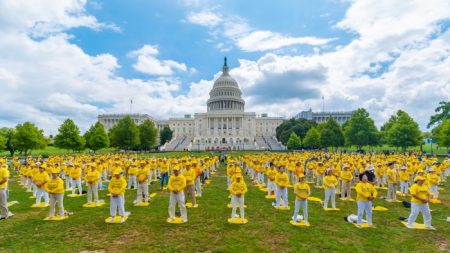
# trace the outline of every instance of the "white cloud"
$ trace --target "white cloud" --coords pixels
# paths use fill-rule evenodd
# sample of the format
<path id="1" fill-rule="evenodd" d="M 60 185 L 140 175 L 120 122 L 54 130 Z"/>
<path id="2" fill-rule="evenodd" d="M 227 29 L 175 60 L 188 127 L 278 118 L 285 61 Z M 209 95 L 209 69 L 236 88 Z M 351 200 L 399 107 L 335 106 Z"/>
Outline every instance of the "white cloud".
<path id="1" fill-rule="evenodd" d="M 188 69 L 184 63 L 179 63 L 173 60 L 160 60 L 155 57 L 159 52 L 156 46 L 150 45 L 144 45 L 143 47 L 135 51 L 130 52 L 129 55 L 131 57 L 137 57 L 137 62 L 133 66 L 134 69 L 140 72 L 152 75 L 173 75 L 177 71 L 186 72 Z"/>
<path id="2" fill-rule="evenodd" d="M 217 15 L 211 11 L 200 11 L 202 12 L 194 13 L 190 13 L 187 18 L 187 21 L 194 24 L 205 26 L 215 26 L 222 22 L 222 19 Z"/>

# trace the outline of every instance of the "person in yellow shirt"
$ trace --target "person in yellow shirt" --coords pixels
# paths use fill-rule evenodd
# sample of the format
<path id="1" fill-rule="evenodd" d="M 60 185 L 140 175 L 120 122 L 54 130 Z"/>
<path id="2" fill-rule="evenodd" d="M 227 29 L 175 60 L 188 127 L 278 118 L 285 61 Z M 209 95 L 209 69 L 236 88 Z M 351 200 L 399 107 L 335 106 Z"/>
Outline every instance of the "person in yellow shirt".
<path id="1" fill-rule="evenodd" d="M 338 181 L 334 175 L 331 169 L 327 169 L 325 177 L 323 179 L 323 186 L 325 190 L 325 198 L 323 204 L 323 208 L 328 208 L 328 203 L 331 197 L 332 208 L 336 210 L 336 186 L 338 185 Z"/>
<path id="2" fill-rule="evenodd" d="M 358 216 L 357 223 L 358 227 L 361 227 L 362 219 L 365 212 L 366 215 L 366 219 L 369 227 L 373 226 L 372 225 L 372 202 L 377 196 L 377 191 L 373 185 L 368 181 L 367 175 L 363 175 L 362 180 L 357 184 L 355 188 L 357 193 L 357 198 Z"/>
<path id="3" fill-rule="evenodd" d="M 183 173 L 184 178 L 185 176 L 186 182 L 185 195 L 189 195 L 191 199 L 191 202 L 193 207 L 196 206 L 195 189 L 196 172 L 191 166 L 192 165 L 188 164 L 187 163 L 185 171 Z"/>
<path id="4" fill-rule="evenodd" d="M 13 214 L 9 212 L 7 205 L 8 201 L 7 200 L 7 195 L 8 183 L 10 175 L 7 165 L 3 162 L 0 162 L 0 202 L 1 214 L 1 218 L 9 218 L 13 217 Z"/>
<path id="5" fill-rule="evenodd" d="M 386 174 L 387 174 L 387 178 L 388 188 L 386 200 L 391 201 L 396 201 L 397 199 L 396 190 L 397 192 L 398 175 L 397 170 L 395 167 L 395 162 L 389 162 L 388 164 L 388 168 Z"/>
<path id="6" fill-rule="evenodd" d="M 168 178 L 169 178 L 168 174 L 169 170 L 169 162 L 164 158 L 160 165 L 160 180 L 161 190 L 162 192 L 164 188 L 168 182 Z"/>
<path id="7" fill-rule="evenodd" d="M 399 175 L 400 187 L 400 192 L 404 195 L 406 195 L 408 193 L 409 177 L 410 177 L 408 172 L 406 166 L 402 166 L 400 169 Z"/>
<path id="8" fill-rule="evenodd" d="M 284 165 L 279 166 L 279 171 L 275 177 L 275 183 L 277 187 L 276 192 L 276 208 L 279 208 L 281 203 L 281 198 L 283 201 L 283 206 L 287 209 L 289 204 L 288 201 L 288 194 L 287 187 L 289 184 L 289 180 L 287 172 L 286 174 Z"/>
<path id="9" fill-rule="evenodd" d="M 127 187 L 127 183 L 125 179 L 121 174 L 120 170 L 115 170 L 113 173 L 113 178 L 110 180 L 108 188 L 110 195 L 111 193 L 110 204 L 110 211 L 111 217 L 109 221 L 109 222 L 113 222 L 116 215 L 117 209 L 118 209 L 122 224 L 124 221 L 125 223 L 125 210 L 124 205 L 125 201 L 124 197 L 125 195 L 125 191 Z"/>
<path id="10" fill-rule="evenodd" d="M 49 175 L 48 174 L 42 164 L 39 167 L 39 172 L 34 175 L 33 180 L 37 188 L 36 195 L 36 206 L 39 206 L 41 202 L 42 196 L 44 199 L 46 207 L 49 203 L 49 196 L 45 189 L 45 185 L 50 179 Z"/>
<path id="11" fill-rule="evenodd" d="M 378 163 L 375 169 L 375 173 L 376 177 L 377 187 L 381 187 L 381 188 L 385 186 L 386 176 L 386 171 L 384 165 L 382 163 Z"/>
<path id="12" fill-rule="evenodd" d="M 63 203 L 64 193 L 64 181 L 59 177 L 60 171 L 58 168 L 53 168 L 51 172 L 51 179 L 45 184 L 46 190 L 49 194 L 50 203 L 49 216 L 50 219 L 54 217 L 55 213 L 55 207 L 57 203 L 58 205 L 59 216 L 60 218 L 64 217 L 64 207 Z"/>
<path id="13" fill-rule="evenodd" d="M 431 213 L 429 207 L 429 202 L 432 196 L 430 192 L 428 187 L 424 183 L 426 178 L 422 176 L 416 176 L 414 180 L 416 182 L 410 187 L 411 201 L 411 212 L 408 221 L 407 228 L 413 228 L 413 225 L 420 211 L 422 214 L 425 226 L 430 229 L 435 229 L 431 224 L 431 218 L 432 220 Z"/>
<path id="14" fill-rule="evenodd" d="M 242 175 L 238 174 L 240 175 L 235 176 L 235 181 L 231 183 L 230 191 L 232 196 L 231 197 L 231 201 L 232 209 L 231 218 L 233 222 L 236 215 L 236 210 L 239 205 L 240 211 L 240 217 L 243 223 L 244 221 L 244 205 L 245 203 L 244 196 L 247 191 L 247 187 L 243 179 Z"/>
<path id="15" fill-rule="evenodd" d="M 181 216 L 182 222 L 187 222 L 187 212 L 185 204 L 185 200 L 184 189 L 186 186 L 186 180 L 184 176 L 179 173 L 179 168 L 174 166 L 173 170 L 173 174 L 170 176 L 168 184 L 168 190 L 170 191 L 169 210 L 169 221 L 172 222 L 175 220 L 175 208 L 178 203 L 178 207 L 179 205 Z"/>
<path id="16" fill-rule="evenodd" d="M 134 188 L 132 189 L 137 189 L 137 180 L 136 176 L 137 172 L 138 169 L 136 164 L 134 163 L 132 163 L 128 170 L 128 189 Z"/>
<path id="17" fill-rule="evenodd" d="M 266 173 L 267 173 L 267 180 L 268 178 L 267 185 L 267 192 L 268 196 L 275 195 L 276 187 L 275 182 L 275 178 L 277 174 L 277 170 L 275 168 L 274 164 L 271 162 L 269 167 Z"/>
<path id="18" fill-rule="evenodd" d="M 70 172 L 71 181 L 72 185 L 72 194 L 75 194 L 76 189 L 78 188 L 79 193 L 81 196 L 82 192 L 82 187 L 81 182 L 82 170 L 80 165 L 74 165 L 73 162 L 68 162 L 68 164 L 67 165 Z"/>
<path id="19" fill-rule="evenodd" d="M 150 174 L 150 170 L 149 167 L 147 167 L 145 163 L 141 163 L 136 175 L 138 184 L 137 192 L 137 196 L 136 203 L 142 203 L 142 199 L 144 199 L 144 203 L 148 203 L 150 199 L 149 194 L 149 190 L 148 183 L 150 178 L 151 178 Z"/>
<path id="20" fill-rule="evenodd" d="M 439 196 L 438 185 L 440 182 L 440 178 L 438 175 L 437 176 L 433 167 L 431 167 L 428 172 L 429 172 L 426 179 L 427 179 L 429 186 L 431 194 L 432 192 L 433 198 L 434 199 L 438 199 Z"/>
<path id="21" fill-rule="evenodd" d="M 310 187 L 309 186 L 305 181 L 305 177 L 303 174 L 299 174 L 298 177 L 298 182 L 294 187 L 294 193 L 296 197 L 295 204 L 295 208 L 294 213 L 292 218 L 295 224 L 296 223 L 298 222 L 297 215 L 298 217 L 300 207 L 302 207 L 303 211 L 303 218 L 305 225 L 308 225 L 308 202 L 307 200 L 311 193 Z"/>
<path id="22" fill-rule="evenodd" d="M 341 172 L 340 176 L 342 181 L 341 198 L 342 199 L 351 199 L 351 187 L 353 178 L 353 174 L 352 171 L 349 170 L 349 166 L 348 164 L 344 164 L 343 166 L 343 170 Z"/>
<path id="23" fill-rule="evenodd" d="M 326 169 L 322 162 L 320 162 L 317 164 L 316 171 L 317 179 L 316 183 L 316 187 L 322 187 L 323 185 L 324 174 Z"/>
<path id="24" fill-rule="evenodd" d="M 85 177 L 85 181 L 87 185 L 87 202 L 88 204 L 92 203 L 93 198 L 97 206 L 99 204 L 98 189 L 98 183 L 100 176 L 100 174 L 98 170 L 93 166 L 91 166 L 91 169 L 87 171 Z"/>

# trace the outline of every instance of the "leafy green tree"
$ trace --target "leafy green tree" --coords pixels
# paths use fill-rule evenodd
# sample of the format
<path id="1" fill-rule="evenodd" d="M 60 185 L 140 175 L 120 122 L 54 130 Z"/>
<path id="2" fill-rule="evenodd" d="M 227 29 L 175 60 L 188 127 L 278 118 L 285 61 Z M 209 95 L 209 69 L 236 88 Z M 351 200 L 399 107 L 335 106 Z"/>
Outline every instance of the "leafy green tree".
<path id="1" fill-rule="evenodd" d="M 368 112 L 364 108 L 360 108 L 352 114 L 351 118 L 347 121 L 343 131 L 345 139 L 347 145 L 356 145 L 359 150 L 362 146 L 369 145 L 375 145 L 378 143 L 378 139 L 377 129 L 374 122 L 370 117 Z"/>
<path id="2" fill-rule="evenodd" d="M 94 151 L 96 151 L 100 149 L 109 147 L 110 142 L 109 139 L 108 135 L 105 130 L 104 126 L 100 122 L 96 122 L 96 124 L 91 126 L 91 127 L 85 134 L 86 142 L 88 147 Z"/>
<path id="3" fill-rule="evenodd" d="M 450 119 L 446 119 L 446 120 L 442 122 L 439 128 L 439 131 L 437 135 L 438 135 L 437 142 L 440 146 L 445 147 L 448 149 L 449 149 L 450 145 Z"/>
<path id="4" fill-rule="evenodd" d="M 290 150 L 297 150 L 301 148 L 301 138 L 294 132 L 292 132 L 289 139 L 287 143 L 287 148 Z"/>
<path id="5" fill-rule="evenodd" d="M 334 118 L 330 116 L 326 122 L 321 126 L 319 126 L 320 132 L 320 143 L 322 147 L 339 147 L 344 145 L 344 137 L 341 128 Z"/>
<path id="6" fill-rule="evenodd" d="M 17 125 L 13 136 L 11 140 L 11 145 L 15 147 L 16 150 L 23 152 L 26 157 L 29 150 L 36 149 L 44 149 L 47 144 L 46 138 L 44 137 L 43 130 L 37 128 L 32 122 L 26 122 L 21 125 Z"/>
<path id="7" fill-rule="evenodd" d="M 301 139 L 305 137 L 308 130 L 317 125 L 317 123 L 313 121 L 305 119 L 297 119 L 291 118 L 290 120 L 284 121 L 281 125 L 277 127 L 276 131 L 276 135 L 277 139 L 285 145 L 287 145 L 287 141 L 288 141 L 290 137 L 292 132 L 295 132 Z"/>
<path id="8" fill-rule="evenodd" d="M 65 149 L 74 150 L 81 150 L 84 148 L 85 140 L 80 136 L 80 132 L 78 126 L 70 119 L 66 119 L 61 125 L 58 130 L 58 134 L 55 136 L 54 141 L 54 145 L 57 147 Z"/>
<path id="9" fill-rule="evenodd" d="M 143 123 L 139 125 L 140 142 L 141 148 L 141 149 L 145 150 L 149 150 L 154 147 L 155 147 L 157 143 L 157 139 L 158 131 L 153 122 L 148 119 L 146 119 Z"/>
<path id="10" fill-rule="evenodd" d="M 394 124 L 397 120 L 397 115 L 392 115 L 386 123 L 382 126 L 381 126 L 379 134 L 379 143 L 382 144 L 389 144 L 389 136 L 388 134 L 389 130 Z"/>
<path id="11" fill-rule="evenodd" d="M 6 148 L 7 138 L 2 135 L 0 135 L 0 151 L 5 150 Z"/>
<path id="12" fill-rule="evenodd" d="M 317 128 L 316 127 L 312 127 L 307 133 L 304 139 L 303 140 L 303 146 L 307 148 L 315 149 L 320 147 L 320 134 Z"/>
<path id="13" fill-rule="evenodd" d="M 431 116 L 429 124 L 428 123 L 427 128 L 429 128 L 434 125 L 437 124 L 439 124 L 447 119 L 450 119 L 450 102 L 446 101 L 441 101 L 435 111 L 437 114 Z"/>
<path id="14" fill-rule="evenodd" d="M 11 156 L 13 156 L 15 151 L 15 149 L 11 142 L 13 135 L 14 137 L 15 130 L 16 129 L 12 128 L 2 127 L 4 128 L 0 128 L 0 135 L 2 136 L 6 139 L 5 148 L 5 149 L 9 151 Z"/>
<path id="15" fill-rule="evenodd" d="M 401 147 L 404 151 L 409 146 L 416 146 L 420 145 L 422 141 L 421 136 L 421 132 L 418 125 L 406 112 L 399 110 L 396 115 L 396 119 L 392 126 L 391 126 L 387 132 L 388 138 L 388 144 L 397 147 Z"/>
<path id="16" fill-rule="evenodd" d="M 130 116 L 127 116 L 118 121 L 118 123 L 110 130 L 111 136 L 111 144 L 116 147 L 128 150 L 137 148 L 140 143 L 139 133 L 139 129 L 135 123 Z"/>
<path id="17" fill-rule="evenodd" d="M 167 126 L 166 126 L 161 130 L 160 135 L 160 145 L 163 145 L 171 140 L 173 135 L 173 131 Z"/>

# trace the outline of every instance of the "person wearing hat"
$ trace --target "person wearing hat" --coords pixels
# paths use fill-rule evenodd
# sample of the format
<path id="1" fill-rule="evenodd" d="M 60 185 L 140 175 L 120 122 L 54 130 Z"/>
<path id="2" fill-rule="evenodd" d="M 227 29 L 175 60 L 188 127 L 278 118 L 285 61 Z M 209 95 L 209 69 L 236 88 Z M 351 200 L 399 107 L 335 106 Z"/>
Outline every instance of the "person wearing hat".
<path id="1" fill-rule="evenodd" d="M 55 207 L 57 203 L 58 205 L 58 210 L 59 216 L 60 218 L 64 217 L 64 207 L 63 203 L 64 193 L 64 182 L 59 176 L 60 170 L 57 168 L 53 168 L 51 172 L 51 177 L 47 183 L 45 185 L 47 193 L 48 191 L 49 197 L 49 201 L 50 205 L 49 212 L 49 217 L 50 219 L 54 217 L 55 213 Z"/>
<path id="2" fill-rule="evenodd" d="M 403 165 L 400 169 L 399 175 L 400 185 L 400 192 L 404 195 L 406 195 L 408 192 L 409 180 L 410 176 L 407 170 L 406 166 Z"/>
<path id="3" fill-rule="evenodd" d="M 298 216 L 300 207 L 302 207 L 304 220 L 305 225 L 308 225 L 308 202 L 307 200 L 311 193 L 310 187 L 309 186 L 305 181 L 305 175 L 303 174 L 299 174 L 298 177 L 298 183 L 294 185 L 294 193 L 296 197 L 295 202 L 295 208 L 294 213 L 292 218 L 293 218 L 294 223 L 298 223 L 297 216 Z"/>
<path id="4" fill-rule="evenodd" d="M 357 184 L 355 188 L 357 193 L 357 198 L 358 216 L 357 223 L 358 227 L 361 227 L 362 219 L 365 212 L 366 218 L 368 226 L 372 226 L 372 202 L 377 196 L 377 191 L 373 185 L 368 180 L 367 175 L 363 175 L 361 181 Z"/>
<path id="5" fill-rule="evenodd" d="M 349 170 L 350 166 L 348 164 L 344 164 L 343 166 L 343 170 L 341 172 L 340 176 L 342 181 L 341 198 L 342 199 L 351 199 L 351 186 L 353 178 L 353 174 L 352 171 Z"/>
<path id="6" fill-rule="evenodd" d="M 375 167 L 373 165 L 369 164 L 367 164 L 364 171 L 363 171 L 359 174 L 359 178 L 360 182 L 362 180 L 362 176 L 365 175 L 368 177 L 368 182 L 374 184 L 376 180 L 375 171 Z"/>
<path id="7" fill-rule="evenodd" d="M 8 203 L 7 198 L 8 194 L 7 193 L 8 187 L 8 183 L 10 175 L 7 165 L 3 162 L 0 162 L 0 199 L 1 217 L 4 218 L 9 218 L 13 216 L 14 215 L 9 212 L 7 205 Z"/>
<path id="8" fill-rule="evenodd" d="M 116 171 L 113 171 L 113 176 L 110 181 L 108 187 L 109 193 L 111 194 L 110 201 L 111 199 L 110 206 L 110 213 L 111 217 L 109 221 L 113 222 L 116 215 L 117 210 L 118 208 L 119 214 L 121 217 L 121 222 L 125 222 L 125 206 L 124 208 L 125 200 L 125 191 L 127 187 L 127 183 L 125 179 L 121 174 L 122 173 L 118 170 L 114 170 Z"/>
<path id="9" fill-rule="evenodd" d="M 424 183 L 426 178 L 422 176 L 416 176 L 414 179 L 414 184 L 410 187 L 411 201 L 411 212 L 408 219 L 407 228 L 413 228 L 413 225 L 419 213 L 422 213 L 423 218 L 425 226 L 430 229 L 435 229 L 431 224 L 431 218 L 432 220 L 431 213 L 429 207 L 429 202 L 432 196 L 430 191 L 428 187 Z"/>
<path id="10" fill-rule="evenodd" d="M 90 170 L 87 171 L 85 177 L 85 181 L 87 185 L 88 190 L 87 191 L 87 202 L 88 204 L 92 203 L 93 198 L 97 206 L 99 204 L 98 189 L 98 182 L 100 178 L 100 174 L 96 167 L 92 166 L 91 166 Z"/>
<path id="11" fill-rule="evenodd" d="M 185 204 L 185 200 L 184 189 L 186 186 L 186 178 L 179 173 L 179 167 L 173 167 L 173 173 L 170 177 L 168 183 L 168 190 L 170 191 L 169 210 L 169 221 L 172 222 L 175 220 L 175 208 L 178 203 L 181 215 L 182 222 L 187 222 L 187 212 Z"/>
<path id="12" fill-rule="evenodd" d="M 244 200 L 244 196 L 247 191 L 247 187 L 245 183 L 241 174 L 236 174 L 234 178 L 236 180 L 231 183 L 230 189 L 231 197 L 232 212 L 231 215 L 231 221 L 234 221 L 235 216 L 237 207 L 239 206 L 240 210 L 240 217 L 243 223 L 244 221 L 244 206 L 245 202 Z"/>
<path id="13" fill-rule="evenodd" d="M 39 206 L 41 202 L 43 196 L 46 207 L 49 203 L 49 196 L 45 189 L 45 185 L 50 179 L 50 178 L 43 165 L 41 165 L 43 164 L 39 165 L 39 172 L 35 174 L 34 173 L 33 179 L 34 183 L 36 186 L 37 191 L 36 192 L 36 206 Z"/>
<path id="14" fill-rule="evenodd" d="M 326 209 L 328 208 L 328 203 L 331 197 L 332 208 L 336 210 L 336 194 L 335 189 L 338 184 L 338 180 L 337 179 L 333 174 L 332 170 L 331 169 L 327 169 L 326 171 L 326 175 L 323 179 L 323 186 L 325 190 L 325 196 L 323 204 L 323 208 Z"/>
<path id="15" fill-rule="evenodd" d="M 426 178 L 428 182 L 430 191 L 432 193 L 433 197 L 433 199 L 438 199 L 439 195 L 438 186 L 440 182 L 440 178 L 435 172 L 435 170 L 432 166 L 429 170 Z"/>
<path id="16" fill-rule="evenodd" d="M 186 167 L 185 171 L 183 173 L 184 178 L 185 176 L 186 182 L 185 195 L 189 195 L 191 199 L 191 201 L 193 208 L 196 204 L 195 189 L 194 181 L 195 183 L 196 177 L 196 171 L 193 169 L 192 168 L 191 164 L 187 164 Z"/>
<path id="17" fill-rule="evenodd" d="M 132 189 L 137 189 L 137 180 L 136 175 L 138 170 L 137 165 L 133 162 L 128 170 L 128 189 L 134 188 Z"/>
<path id="18" fill-rule="evenodd" d="M 289 205 L 288 198 L 288 194 L 287 187 L 289 184 L 289 180 L 288 175 L 285 171 L 285 167 L 283 165 L 279 167 L 279 171 L 276 176 L 275 179 L 275 183 L 277 187 L 275 192 L 276 194 L 276 208 L 279 208 L 281 203 L 281 199 L 283 199 L 283 206 L 287 209 Z"/>
<path id="19" fill-rule="evenodd" d="M 77 188 L 80 196 L 82 193 L 82 187 L 81 182 L 82 170 L 80 165 L 74 166 L 75 165 L 71 162 L 69 163 L 68 164 L 69 169 L 72 185 L 72 194 L 74 195 Z"/>
<path id="20" fill-rule="evenodd" d="M 388 168 L 386 174 L 387 174 L 387 178 L 388 188 L 386 200 L 391 201 L 395 201 L 397 200 L 397 196 L 396 192 L 397 190 L 398 176 L 397 170 L 395 167 L 395 162 L 389 162 L 388 164 Z"/>
<path id="21" fill-rule="evenodd" d="M 136 174 L 138 184 L 137 193 L 137 198 L 136 203 L 142 203 L 142 199 L 144 196 L 144 203 L 148 203 L 149 201 L 149 192 L 148 183 L 151 177 L 150 174 L 150 170 L 146 165 L 146 163 L 140 163 L 140 166 L 137 171 L 137 176 Z"/>

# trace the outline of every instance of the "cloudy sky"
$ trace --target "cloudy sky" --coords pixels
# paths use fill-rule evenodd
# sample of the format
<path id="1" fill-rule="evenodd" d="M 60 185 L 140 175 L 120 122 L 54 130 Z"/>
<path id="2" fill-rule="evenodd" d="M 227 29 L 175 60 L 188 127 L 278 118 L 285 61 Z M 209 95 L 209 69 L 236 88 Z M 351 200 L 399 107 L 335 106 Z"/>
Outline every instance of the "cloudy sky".
<path id="1" fill-rule="evenodd" d="M 158 119 L 181 116 L 185 114 L 206 111 L 205 103 L 214 80 L 220 73 L 224 55 L 228 57 L 232 75 L 239 83 L 246 99 L 246 110 L 289 118 L 301 111 L 311 108 L 315 111 L 322 110 L 322 95 L 325 99 L 325 110 L 340 111 L 365 107 L 379 126 L 399 109 L 407 111 L 420 125 L 423 130 L 439 101 L 450 100 L 450 0 L 323 0 L 319 1 L 301 0 L 224 0 L 214 1 L 192 0 L 130 0 L 126 1 L 116 0 L 0 0 L 0 126 L 14 126 L 25 121 L 33 121 L 48 134 L 56 134 L 59 124 L 68 117 L 73 118 L 83 131 L 95 122 L 99 113 L 130 113 L 130 99 L 133 99 L 132 113 L 147 113 Z"/>

